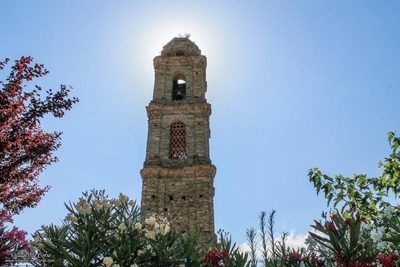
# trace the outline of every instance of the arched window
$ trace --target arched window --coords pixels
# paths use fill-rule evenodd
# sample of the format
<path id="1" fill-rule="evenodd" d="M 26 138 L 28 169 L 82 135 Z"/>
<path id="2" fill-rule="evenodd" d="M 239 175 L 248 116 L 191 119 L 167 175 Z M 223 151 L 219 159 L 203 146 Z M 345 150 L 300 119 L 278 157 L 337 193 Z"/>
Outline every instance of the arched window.
<path id="1" fill-rule="evenodd" d="M 172 99 L 175 100 L 181 100 L 185 98 L 186 98 L 186 82 L 183 76 L 179 76 L 175 78 L 173 82 Z"/>
<path id="2" fill-rule="evenodd" d="M 178 159 L 182 160 L 187 158 L 186 149 L 186 128 L 184 123 L 180 122 L 176 122 L 171 125 L 170 132 L 170 151 L 169 158 L 172 159 Z"/>

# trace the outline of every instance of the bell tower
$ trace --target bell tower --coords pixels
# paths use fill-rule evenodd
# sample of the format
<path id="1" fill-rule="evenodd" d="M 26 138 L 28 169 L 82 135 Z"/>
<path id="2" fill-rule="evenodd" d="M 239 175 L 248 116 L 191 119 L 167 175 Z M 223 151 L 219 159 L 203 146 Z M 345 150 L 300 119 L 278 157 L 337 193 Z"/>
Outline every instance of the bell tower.
<path id="1" fill-rule="evenodd" d="M 167 217 L 173 229 L 183 232 L 191 232 L 200 229 L 208 242 L 214 239 L 214 210 L 213 206 L 214 190 L 213 184 L 216 171 L 216 167 L 211 162 L 209 152 L 209 145 L 210 131 L 209 118 L 211 114 L 211 105 L 206 101 L 205 94 L 207 89 L 206 74 L 207 58 L 202 55 L 198 46 L 186 37 L 176 37 L 164 46 L 160 56 L 154 57 L 155 80 L 153 98 L 147 107 L 148 123 L 148 134 L 146 156 L 143 169 L 141 170 L 142 184 L 142 209 L 149 214 L 158 214 Z"/>

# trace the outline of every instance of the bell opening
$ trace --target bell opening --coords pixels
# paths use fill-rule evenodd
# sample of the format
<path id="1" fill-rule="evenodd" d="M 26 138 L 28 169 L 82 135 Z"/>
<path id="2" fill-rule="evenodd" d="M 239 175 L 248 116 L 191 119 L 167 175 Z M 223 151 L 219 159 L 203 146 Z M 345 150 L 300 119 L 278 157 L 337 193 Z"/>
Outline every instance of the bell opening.
<path id="1" fill-rule="evenodd" d="M 175 81 L 174 80 L 173 87 L 173 94 L 172 99 L 175 100 L 183 100 L 186 96 L 186 84 L 185 80 L 184 80 L 180 78 Z"/>

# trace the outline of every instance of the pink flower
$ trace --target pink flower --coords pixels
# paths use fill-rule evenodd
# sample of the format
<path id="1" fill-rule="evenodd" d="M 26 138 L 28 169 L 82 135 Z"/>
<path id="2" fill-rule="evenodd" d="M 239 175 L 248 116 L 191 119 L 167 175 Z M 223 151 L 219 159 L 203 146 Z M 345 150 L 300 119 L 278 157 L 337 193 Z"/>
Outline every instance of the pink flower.
<path id="1" fill-rule="evenodd" d="M 26 239 L 27 232 L 20 230 L 14 226 L 11 231 L 8 231 L 6 227 L 4 226 L 4 222 L 12 223 L 13 221 L 12 216 L 5 210 L 0 210 L 0 234 L 1 232 L 0 239 L 0 261 L 7 260 L 11 254 L 19 251 L 23 249 L 29 249 L 29 244 Z"/>
<path id="2" fill-rule="evenodd" d="M 335 253 L 334 256 L 334 258 L 336 262 L 339 267 L 342 266 L 343 262 L 342 257 L 340 253 Z"/>
<path id="3" fill-rule="evenodd" d="M 324 266 L 325 263 L 324 260 L 320 259 L 316 257 L 312 257 L 311 260 L 312 265 L 317 266 Z"/>
<path id="4" fill-rule="evenodd" d="M 396 265 L 396 263 L 395 262 L 399 260 L 399 257 L 396 255 L 392 253 L 389 253 L 385 255 L 383 254 L 378 255 L 377 258 L 379 262 L 380 263 L 381 263 L 383 267 L 395 267 Z"/>
<path id="5" fill-rule="evenodd" d="M 219 251 L 211 248 L 205 257 L 204 261 L 206 264 L 206 266 L 214 267 L 225 266 L 226 261 L 229 256 L 229 251 L 227 250 Z"/>
<path id="6" fill-rule="evenodd" d="M 333 232 L 336 232 L 337 230 L 335 226 L 332 222 L 326 222 L 326 227 Z"/>
<path id="7" fill-rule="evenodd" d="M 293 252 L 294 253 L 290 253 L 288 256 L 289 260 L 296 261 L 300 261 L 301 259 L 301 255 L 299 253 Z"/>

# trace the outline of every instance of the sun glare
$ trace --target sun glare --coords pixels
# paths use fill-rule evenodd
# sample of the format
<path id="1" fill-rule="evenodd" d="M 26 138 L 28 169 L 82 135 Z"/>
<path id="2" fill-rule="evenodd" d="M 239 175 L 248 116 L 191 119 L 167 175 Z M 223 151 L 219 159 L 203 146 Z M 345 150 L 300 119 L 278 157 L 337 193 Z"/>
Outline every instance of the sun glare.
<path id="1" fill-rule="evenodd" d="M 146 90 L 146 97 L 149 97 L 149 88 L 152 88 L 154 70 L 152 65 L 154 57 L 161 55 L 162 48 L 175 37 L 190 35 L 190 40 L 194 42 L 201 50 L 201 54 L 207 57 L 208 63 L 208 78 L 213 78 L 212 73 L 221 73 L 226 66 L 226 58 L 231 55 L 230 50 L 230 46 L 225 45 L 229 41 L 225 38 L 221 28 L 217 23 L 202 13 L 184 13 L 177 11 L 171 10 L 168 17 L 164 17 L 165 9 L 162 14 L 154 14 L 153 19 L 144 21 L 139 25 L 136 24 L 132 29 L 131 38 L 132 50 L 132 59 L 135 64 L 133 69 L 135 76 L 147 81 Z M 130 32 L 127 28 L 125 32 Z M 224 90 L 220 88 L 218 91 Z"/>

